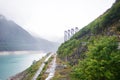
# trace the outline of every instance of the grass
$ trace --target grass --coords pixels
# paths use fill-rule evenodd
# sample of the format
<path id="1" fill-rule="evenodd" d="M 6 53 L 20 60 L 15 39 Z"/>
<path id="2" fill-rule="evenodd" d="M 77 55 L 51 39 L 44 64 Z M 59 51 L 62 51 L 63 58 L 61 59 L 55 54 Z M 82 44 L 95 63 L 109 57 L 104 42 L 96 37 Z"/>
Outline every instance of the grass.
<path id="1" fill-rule="evenodd" d="M 29 68 L 24 71 L 23 71 L 21 75 L 23 75 L 23 77 L 19 79 L 22 80 L 32 80 L 32 79 L 37 71 L 41 65 L 49 55 L 50 53 L 47 54 L 47 55 L 38 61 L 34 64 L 29 67 Z"/>
<path id="2" fill-rule="evenodd" d="M 47 56 L 44 57 L 40 60 L 35 63 L 35 64 L 30 66 L 26 71 L 25 69 L 26 74 L 22 80 L 31 80 L 39 68 L 39 66 L 43 63 L 41 62 L 45 62 L 44 61 L 46 57 Z"/>
<path id="3" fill-rule="evenodd" d="M 69 63 L 67 63 L 63 61 L 59 58 L 57 56 L 56 60 L 57 66 L 61 66 L 61 68 L 59 67 L 60 68 L 56 68 L 56 71 L 54 77 L 53 76 L 52 80 L 71 80 L 70 77 L 71 69 L 70 65 L 67 64 Z M 68 67 L 64 67 L 64 65 L 68 65 L 67 66 Z"/>
<path id="4" fill-rule="evenodd" d="M 54 56 L 50 57 L 48 61 L 46 62 L 44 67 L 41 73 L 38 77 L 37 80 L 44 80 L 49 76 L 47 75 L 49 74 L 45 73 L 48 68 L 49 68 L 49 64 L 50 64 L 54 57 L 52 57 Z"/>

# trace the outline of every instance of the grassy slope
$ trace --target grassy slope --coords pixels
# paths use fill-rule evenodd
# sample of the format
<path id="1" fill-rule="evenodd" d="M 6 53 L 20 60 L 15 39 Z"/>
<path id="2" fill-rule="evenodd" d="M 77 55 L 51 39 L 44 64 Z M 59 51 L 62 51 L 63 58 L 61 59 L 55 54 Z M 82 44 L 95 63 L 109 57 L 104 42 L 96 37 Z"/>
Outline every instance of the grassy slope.
<path id="1" fill-rule="evenodd" d="M 105 12 L 104 14 L 100 16 L 89 24 L 82 29 L 77 33 L 69 40 L 62 44 L 61 45 L 58 49 L 57 54 L 58 52 L 58 57 L 64 61 L 61 62 L 66 61 L 68 61 L 66 62 L 70 63 L 70 65 L 74 66 L 78 64 L 78 61 L 84 59 L 86 57 L 85 54 L 88 50 L 88 44 L 89 44 L 94 40 L 100 38 L 98 37 L 107 36 L 114 36 L 114 35 L 118 37 L 120 34 L 120 0 L 116 0 L 116 4 L 115 2 L 112 7 Z M 63 74 L 60 74 L 62 70 L 61 71 L 57 70 L 55 77 L 53 80 L 61 80 L 61 78 Z M 70 71 L 66 71 L 66 74 L 70 75 Z M 117 39 L 120 40 L 120 38 Z M 63 71 L 64 73 L 64 70 Z M 58 75 L 60 76 L 57 76 Z"/>
<path id="2" fill-rule="evenodd" d="M 71 80 L 69 73 L 71 73 L 71 69 L 70 65 L 65 62 L 59 58 L 57 56 L 56 61 L 57 65 L 55 74 L 53 78 L 51 79 L 54 80 Z M 65 68 L 64 65 L 67 65 Z"/>
<path id="3" fill-rule="evenodd" d="M 101 31 L 105 29 L 106 28 L 110 27 L 111 24 L 112 26 L 112 24 L 120 19 L 120 1 L 119 1 L 114 4 L 113 5 L 110 9 L 107 10 L 104 14 L 100 16 L 92 22 L 79 31 L 76 35 L 74 35 L 72 39 L 75 39 L 73 38 L 77 39 L 89 34 L 89 33 L 96 34 L 100 32 L 98 31 Z"/>
<path id="4" fill-rule="evenodd" d="M 120 20 L 120 1 L 118 0 L 115 2 L 117 3 L 114 3 L 112 7 L 106 11 L 103 15 L 100 16 L 92 22 L 86 26 L 77 33 L 69 40 L 61 45 L 58 50 L 57 53 L 60 55 L 58 56 L 64 59 L 67 56 L 71 57 L 69 56 L 78 52 L 76 51 L 81 49 L 80 48 L 84 46 L 82 44 L 85 42 L 86 43 L 90 41 L 92 39 L 99 37 L 101 35 L 108 35 L 106 36 L 115 35 L 119 35 L 120 33 L 120 22 L 119 24 Z M 81 57 L 80 55 L 79 58 Z M 79 52 L 81 51 L 77 51 Z M 108 32 L 110 33 L 107 33 Z M 84 54 L 84 51 L 83 52 Z"/>
<path id="5" fill-rule="evenodd" d="M 42 59 L 33 65 L 29 67 L 26 71 L 26 76 L 22 79 L 25 80 L 31 80 L 35 74 L 36 72 L 39 68 L 42 63 L 45 59 L 46 58 L 42 58 Z"/>

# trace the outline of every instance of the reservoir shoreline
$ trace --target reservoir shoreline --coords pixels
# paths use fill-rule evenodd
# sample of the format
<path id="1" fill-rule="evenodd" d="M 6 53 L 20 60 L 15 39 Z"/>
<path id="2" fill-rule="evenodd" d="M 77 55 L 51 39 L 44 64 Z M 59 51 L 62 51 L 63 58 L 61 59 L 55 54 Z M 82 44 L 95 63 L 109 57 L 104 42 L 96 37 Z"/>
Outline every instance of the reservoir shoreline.
<path id="1" fill-rule="evenodd" d="M 32 64 L 34 60 L 38 61 L 39 60 L 47 54 L 45 53 L 40 52 L 42 51 L 9 51 L 11 52 L 7 51 L 3 51 L 1 52 L 0 53 L 0 80 L 5 80 L 9 78 L 9 77 L 17 74 L 20 73 L 25 70 L 32 65 Z"/>

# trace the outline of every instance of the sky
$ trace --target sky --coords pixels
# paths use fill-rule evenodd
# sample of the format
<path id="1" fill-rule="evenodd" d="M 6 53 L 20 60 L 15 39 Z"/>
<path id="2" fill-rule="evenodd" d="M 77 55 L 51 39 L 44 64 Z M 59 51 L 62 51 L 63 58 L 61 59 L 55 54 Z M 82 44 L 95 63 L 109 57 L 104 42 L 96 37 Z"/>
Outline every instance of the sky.
<path id="1" fill-rule="evenodd" d="M 28 31 L 33 35 L 35 36 L 39 36 L 45 39 L 52 41 L 58 41 L 62 40 L 64 35 L 64 31 L 69 29 L 77 27 L 80 29 L 82 28 L 91 22 L 106 11 L 106 10 L 110 8 L 115 1 L 116 0 L 0 0 L 0 14 L 4 15 L 5 16 L 10 20 L 12 20 L 16 22 L 19 25 Z"/>

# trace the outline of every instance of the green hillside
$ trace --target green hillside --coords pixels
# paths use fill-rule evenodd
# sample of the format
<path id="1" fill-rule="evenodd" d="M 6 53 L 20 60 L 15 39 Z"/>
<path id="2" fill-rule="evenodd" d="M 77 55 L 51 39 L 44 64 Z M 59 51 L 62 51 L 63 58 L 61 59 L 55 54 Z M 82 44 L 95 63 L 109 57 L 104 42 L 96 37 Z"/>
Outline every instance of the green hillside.
<path id="1" fill-rule="evenodd" d="M 120 63 L 120 51 L 118 47 L 119 47 L 120 37 L 120 0 L 116 0 L 116 1 L 111 8 L 107 10 L 104 14 L 100 16 L 82 29 L 78 32 L 69 40 L 62 44 L 61 45 L 58 50 L 57 53 L 58 53 L 58 57 L 65 61 L 72 66 L 73 66 L 73 70 L 71 73 L 73 80 L 119 80 L 120 78 L 119 73 L 120 75 L 120 67 L 119 69 Z"/>

